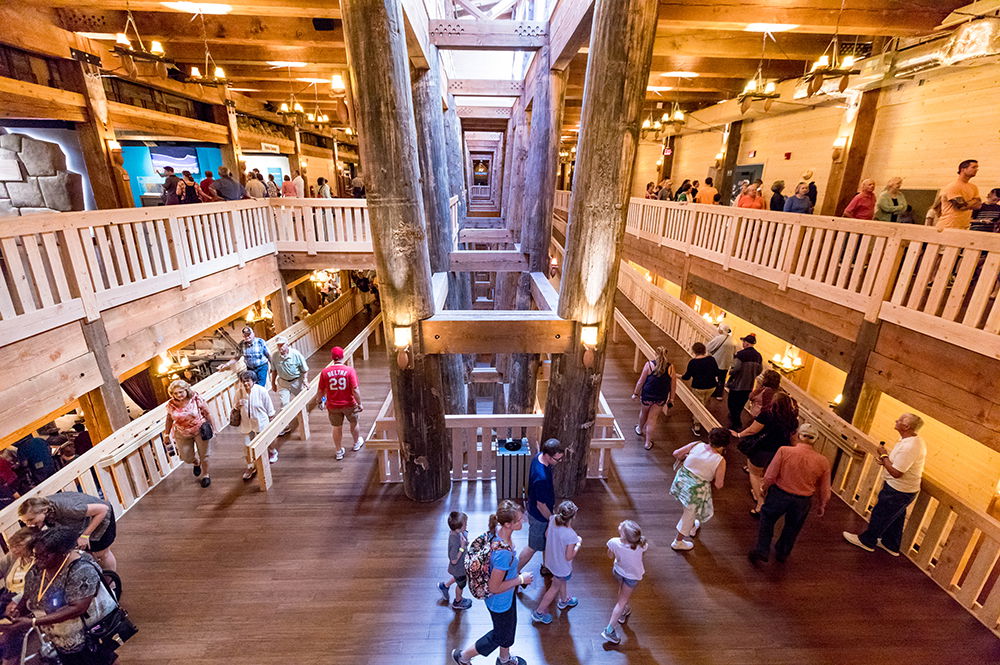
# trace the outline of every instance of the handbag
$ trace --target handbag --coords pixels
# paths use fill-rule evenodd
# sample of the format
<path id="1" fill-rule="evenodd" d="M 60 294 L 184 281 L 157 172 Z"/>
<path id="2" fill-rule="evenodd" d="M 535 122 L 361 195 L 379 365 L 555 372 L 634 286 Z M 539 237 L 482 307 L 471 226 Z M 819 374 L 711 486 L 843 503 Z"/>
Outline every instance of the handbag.
<path id="1" fill-rule="evenodd" d="M 213 438 L 214 432 L 211 424 L 207 421 L 202 423 L 199 429 L 199 435 L 202 440 L 207 441 Z"/>
<path id="2" fill-rule="evenodd" d="M 98 594 L 104 591 L 116 606 L 103 617 L 90 624 L 86 620 L 86 615 L 81 617 L 84 629 L 87 650 L 94 653 L 113 651 L 130 639 L 138 632 L 138 628 L 130 619 L 127 612 L 120 604 L 114 592 L 108 585 L 103 572 L 96 563 L 87 561 L 97 571 L 100 582 L 98 589 Z M 72 565 L 76 565 L 81 560 L 77 560 Z"/>
<path id="3" fill-rule="evenodd" d="M 229 425 L 232 427 L 239 427 L 241 423 L 241 412 L 239 407 L 233 407 L 230 413 L 229 420 Z"/>
<path id="4" fill-rule="evenodd" d="M 737 449 L 746 456 L 748 457 L 754 453 L 760 445 L 766 439 L 767 435 L 763 429 L 761 431 L 739 439 L 737 446 Z"/>

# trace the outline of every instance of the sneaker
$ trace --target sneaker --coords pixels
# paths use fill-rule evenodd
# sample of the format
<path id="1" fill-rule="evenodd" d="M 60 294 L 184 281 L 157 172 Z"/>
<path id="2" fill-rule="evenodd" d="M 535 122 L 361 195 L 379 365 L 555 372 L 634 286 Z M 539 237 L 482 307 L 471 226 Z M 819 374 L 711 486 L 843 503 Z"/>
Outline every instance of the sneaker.
<path id="1" fill-rule="evenodd" d="M 619 617 L 618 622 L 620 625 L 624 625 L 630 616 L 632 612 L 632 607 L 626 607 L 626 608 Z"/>
<path id="2" fill-rule="evenodd" d="M 467 610 L 471 608 L 473 603 L 471 599 L 467 598 L 463 598 L 462 600 L 453 602 L 451 605 L 452 608 L 456 610 Z"/>
<path id="3" fill-rule="evenodd" d="M 689 535 L 691 537 L 695 537 L 699 531 L 701 524 L 700 520 L 694 520 L 694 525 Z"/>
<path id="4" fill-rule="evenodd" d="M 336 453 L 336 460 L 343 460 L 345 456 L 345 450 L 344 448 L 340 448 Z"/>
<path id="5" fill-rule="evenodd" d="M 437 586 L 438 589 L 441 593 L 445 601 L 448 602 L 450 601 L 450 596 L 449 591 L 447 585 L 443 582 L 439 582 Z"/>
<path id="6" fill-rule="evenodd" d="M 283 437 L 287 436 L 291 433 L 291 429 L 286 429 L 279 433 L 278 437 Z"/>
<path id="7" fill-rule="evenodd" d="M 211 483 L 211 479 L 209 476 L 205 476 L 205 477 L 201 479 L 200 484 L 202 488 L 207 488 L 209 487 Z"/>
<path id="8" fill-rule="evenodd" d="M 269 454 L 269 462 L 273 464 L 278 461 L 279 454 L 277 449 L 272 449 Z"/>
<path id="9" fill-rule="evenodd" d="M 537 622 L 544 624 L 550 624 L 553 619 L 552 615 L 547 613 L 545 614 L 541 614 L 536 611 L 532 611 L 531 616 L 531 620 Z"/>
<path id="10" fill-rule="evenodd" d="M 643 433 L 639 425 L 637 424 L 634 429 L 635 434 L 639 436 L 643 436 Z"/>
<path id="11" fill-rule="evenodd" d="M 861 541 L 857 534 L 845 531 L 842 535 L 845 540 L 850 543 L 866 551 L 870 552 L 874 552 L 874 548 L 868 546 Z"/>
<path id="12" fill-rule="evenodd" d="M 877 547 L 883 550 L 889 554 L 894 557 L 899 557 L 901 553 L 898 551 L 891 550 L 882 543 L 881 538 L 877 542 Z"/>
<path id="13" fill-rule="evenodd" d="M 362 437 L 358 439 L 353 446 L 352 450 L 354 451 L 358 451 L 365 445 L 365 441 L 363 437 Z"/>
<path id="14" fill-rule="evenodd" d="M 563 610 L 576 607 L 579 603 L 578 598 L 574 597 L 571 597 L 565 601 L 559 601 L 557 604 L 558 609 Z"/>
<path id="15" fill-rule="evenodd" d="M 462 653 L 460 649 L 454 649 L 451 653 L 452 659 L 459 665 L 469 665 L 470 661 L 466 661 L 461 659 L 461 653 Z"/>
<path id="16" fill-rule="evenodd" d="M 199 477 L 201 475 L 202 471 L 200 464 L 195 464 L 193 467 L 193 474 L 195 477 Z"/>
<path id="17" fill-rule="evenodd" d="M 676 551 L 686 551 L 690 550 L 694 548 L 694 544 L 690 541 L 683 539 L 676 539 L 671 543 L 670 547 Z"/>
<path id="18" fill-rule="evenodd" d="M 759 564 L 768 562 L 768 555 L 760 553 L 754 550 L 748 553 L 748 558 L 751 564 L 755 566 Z"/>
<path id="19" fill-rule="evenodd" d="M 496 661 L 496 665 L 527 665 L 525 659 L 515 656 L 511 656 L 507 661 L 503 661 L 498 657 Z"/>
<path id="20" fill-rule="evenodd" d="M 601 636 L 605 641 L 611 642 L 615 644 L 621 644 L 621 638 L 616 632 L 613 627 L 609 626 L 602 631 Z"/>
<path id="21" fill-rule="evenodd" d="M 692 433 L 696 436 L 702 436 L 702 429 L 697 425 L 693 425 L 691 428 Z"/>
<path id="22" fill-rule="evenodd" d="M 723 401 L 723 397 L 721 396 L 719 396 L 714 398 L 718 401 Z"/>

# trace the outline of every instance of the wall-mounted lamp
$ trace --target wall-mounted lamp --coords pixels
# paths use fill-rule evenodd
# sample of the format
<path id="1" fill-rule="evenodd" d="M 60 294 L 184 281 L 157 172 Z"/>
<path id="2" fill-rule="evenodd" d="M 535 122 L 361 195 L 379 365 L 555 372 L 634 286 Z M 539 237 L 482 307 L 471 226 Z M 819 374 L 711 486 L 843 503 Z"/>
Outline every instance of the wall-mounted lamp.
<path id="1" fill-rule="evenodd" d="M 832 401 L 828 403 L 831 409 L 836 409 L 843 401 L 843 394 L 837 394 Z"/>
<path id="2" fill-rule="evenodd" d="M 397 364 L 401 370 L 410 369 L 412 362 L 412 356 L 411 351 L 413 335 L 411 326 L 394 326 L 393 331 L 393 341 L 397 351 Z"/>
<path id="3" fill-rule="evenodd" d="M 106 143 L 109 151 L 121 151 L 122 147 L 119 142 L 115 139 L 107 139 Z"/>
<path id="4" fill-rule="evenodd" d="M 585 325 L 581 327 L 580 339 L 585 349 L 583 357 L 583 363 L 586 368 L 592 368 L 595 361 L 595 351 L 598 341 L 598 326 L 594 325 Z"/>
<path id="5" fill-rule="evenodd" d="M 848 140 L 847 136 L 838 136 L 833 143 L 833 154 L 832 158 L 834 162 L 841 162 L 844 156 Z"/>

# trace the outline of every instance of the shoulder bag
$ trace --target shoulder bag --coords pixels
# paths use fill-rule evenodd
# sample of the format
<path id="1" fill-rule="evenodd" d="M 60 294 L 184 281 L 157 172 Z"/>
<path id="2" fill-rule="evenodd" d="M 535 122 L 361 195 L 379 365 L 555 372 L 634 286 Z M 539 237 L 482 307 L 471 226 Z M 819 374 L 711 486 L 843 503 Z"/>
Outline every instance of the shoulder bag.
<path id="1" fill-rule="evenodd" d="M 233 407 L 230 413 L 229 420 L 229 425 L 232 427 L 239 427 L 241 423 L 241 412 L 239 407 Z"/>
<path id="2" fill-rule="evenodd" d="M 85 615 L 81 617 L 84 629 L 87 647 L 92 653 L 114 651 L 137 633 L 138 629 L 128 616 L 127 612 L 120 604 L 112 591 L 108 586 L 103 573 L 97 564 L 92 562 L 86 562 L 97 571 L 99 580 L 97 594 L 106 593 L 115 605 L 114 609 L 103 617 L 91 623 L 87 622 Z M 77 564 L 79 560 L 72 565 Z"/>
<path id="3" fill-rule="evenodd" d="M 739 438 L 737 445 L 737 449 L 746 456 L 748 457 L 754 453 L 767 436 L 766 432 L 763 430 L 745 437 Z"/>

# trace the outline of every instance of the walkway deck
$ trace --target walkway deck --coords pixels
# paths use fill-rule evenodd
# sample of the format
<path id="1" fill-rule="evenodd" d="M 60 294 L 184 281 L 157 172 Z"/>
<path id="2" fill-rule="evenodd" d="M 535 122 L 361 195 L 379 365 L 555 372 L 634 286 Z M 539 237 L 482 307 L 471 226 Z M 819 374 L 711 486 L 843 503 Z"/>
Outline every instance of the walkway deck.
<path id="1" fill-rule="evenodd" d="M 273 489 L 265 494 L 240 480 L 241 454 L 235 439 L 224 436 L 216 456 L 213 487 L 205 491 L 180 470 L 161 484 L 121 521 L 116 549 L 126 587 L 125 602 L 141 631 L 121 652 L 126 665 L 219 665 L 440 664 L 452 647 L 469 643 L 488 629 L 490 619 L 480 601 L 468 613 L 453 613 L 441 600 L 434 585 L 444 572 L 445 516 L 452 508 L 469 512 L 471 533 L 481 531 L 493 503 L 491 486 L 457 484 L 451 496 L 434 504 L 415 504 L 403 498 L 401 486 L 378 485 L 372 452 L 348 453 L 345 462 L 335 462 L 325 417 L 317 411 L 311 418 L 312 440 L 283 443 Z M 677 554 L 668 548 L 680 508 L 665 492 L 672 474 L 669 450 L 690 440 L 689 419 L 681 410 L 657 430 L 657 447 L 646 453 L 636 438 L 614 456 L 616 472 L 605 482 L 592 482 L 577 502 L 582 507 L 577 527 L 584 540 L 570 588 L 582 603 L 547 626 L 532 627 L 527 616 L 541 594 L 538 582 L 521 597 L 516 652 L 531 664 L 738 665 L 842 665 L 853 662 L 925 664 L 1000 662 L 1000 642 L 912 565 L 879 553 L 868 555 L 841 542 L 840 530 L 858 527 L 861 521 L 836 498 L 824 519 L 810 518 L 789 563 L 754 571 L 744 556 L 755 536 L 746 477 L 734 462 L 716 502 L 716 513 L 691 553 Z M 598 636 L 617 592 L 602 545 L 624 518 L 637 519 L 655 545 L 646 557 L 647 576 L 634 597 L 635 610 L 621 646 L 605 645 Z M 610 348 L 603 390 L 624 430 L 634 423 L 632 347 L 624 341 Z M 383 349 L 357 365 L 367 407 L 362 420 L 367 425 L 388 388 Z M 618 305 L 650 340 L 662 339 L 626 300 Z M 355 321 L 336 341 L 349 340 L 363 324 Z M 327 356 L 323 351 L 310 362 L 319 367 Z"/>

